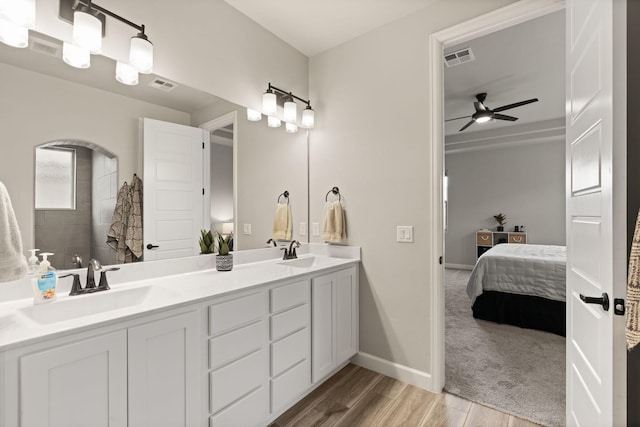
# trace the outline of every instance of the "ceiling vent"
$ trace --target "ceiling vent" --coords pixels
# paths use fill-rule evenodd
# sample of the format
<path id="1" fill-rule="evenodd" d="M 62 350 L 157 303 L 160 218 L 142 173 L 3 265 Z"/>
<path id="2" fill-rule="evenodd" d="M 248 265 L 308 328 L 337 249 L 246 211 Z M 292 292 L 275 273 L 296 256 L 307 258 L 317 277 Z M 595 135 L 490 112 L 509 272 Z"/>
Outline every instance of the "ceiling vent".
<path id="1" fill-rule="evenodd" d="M 158 78 L 154 78 L 149 84 L 148 82 L 148 86 L 165 91 L 165 92 L 169 92 L 173 90 L 177 87 L 179 86 L 179 85 L 173 82 L 169 81 L 165 79 Z"/>
<path id="2" fill-rule="evenodd" d="M 61 57 L 61 46 L 57 43 L 42 39 L 31 36 L 30 39 L 29 48 L 34 51 L 40 53 L 59 58 Z"/>
<path id="3" fill-rule="evenodd" d="M 450 67 L 475 60 L 475 58 L 471 48 L 465 48 L 455 52 L 449 53 L 444 55 L 444 58 L 446 66 Z"/>

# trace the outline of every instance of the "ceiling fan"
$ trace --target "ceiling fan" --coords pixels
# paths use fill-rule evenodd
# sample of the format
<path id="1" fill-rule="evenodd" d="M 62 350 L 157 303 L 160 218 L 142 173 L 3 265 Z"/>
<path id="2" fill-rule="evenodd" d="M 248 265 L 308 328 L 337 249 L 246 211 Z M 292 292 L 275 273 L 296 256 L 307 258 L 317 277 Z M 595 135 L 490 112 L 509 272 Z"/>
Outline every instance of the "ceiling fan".
<path id="1" fill-rule="evenodd" d="M 469 116 L 464 116 L 446 120 L 447 122 L 454 120 L 471 117 L 471 120 L 458 131 L 464 130 L 474 123 L 483 123 L 495 119 L 500 120 L 515 121 L 519 118 L 502 114 L 498 114 L 499 112 L 518 107 L 538 101 L 538 99 L 534 98 L 506 105 L 492 109 L 487 108 L 484 103 L 488 93 L 481 93 L 476 95 L 477 101 L 474 102 L 475 113 Z"/>

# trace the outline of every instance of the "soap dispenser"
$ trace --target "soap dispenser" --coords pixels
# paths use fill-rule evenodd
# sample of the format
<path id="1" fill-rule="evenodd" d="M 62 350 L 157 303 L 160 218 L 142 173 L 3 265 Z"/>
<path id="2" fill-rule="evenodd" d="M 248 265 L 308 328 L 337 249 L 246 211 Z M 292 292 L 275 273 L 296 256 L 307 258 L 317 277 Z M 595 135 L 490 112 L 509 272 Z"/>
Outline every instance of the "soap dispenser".
<path id="1" fill-rule="evenodd" d="M 55 255 L 52 253 L 41 253 L 42 259 L 39 265 L 35 289 L 34 303 L 39 304 L 55 300 L 56 296 L 55 294 L 57 282 L 57 273 L 48 260 L 48 256 Z"/>
<path id="2" fill-rule="evenodd" d="M 31 254 L 29 258 L 28 259 L 28 275 L 33 275 L 37 273 L 38 272 L 38 268 L 39 260 L 36 254 L 39 250 L 40 249 L 31 249 L 27 251 L 31 253 Z"/>

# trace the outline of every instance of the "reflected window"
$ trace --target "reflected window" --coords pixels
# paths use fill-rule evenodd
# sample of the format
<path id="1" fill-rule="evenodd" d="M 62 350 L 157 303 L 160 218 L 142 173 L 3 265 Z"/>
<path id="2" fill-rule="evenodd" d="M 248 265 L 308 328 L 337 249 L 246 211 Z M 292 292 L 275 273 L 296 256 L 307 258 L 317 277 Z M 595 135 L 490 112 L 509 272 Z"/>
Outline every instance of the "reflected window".
<path id="1" fill-rule="evenodd" d="M 48 209 L 75 210 L 76 206 L 76 154 L 75 149 L 51 147 L 36 148 L 35 205 L 35 209 Z"/>

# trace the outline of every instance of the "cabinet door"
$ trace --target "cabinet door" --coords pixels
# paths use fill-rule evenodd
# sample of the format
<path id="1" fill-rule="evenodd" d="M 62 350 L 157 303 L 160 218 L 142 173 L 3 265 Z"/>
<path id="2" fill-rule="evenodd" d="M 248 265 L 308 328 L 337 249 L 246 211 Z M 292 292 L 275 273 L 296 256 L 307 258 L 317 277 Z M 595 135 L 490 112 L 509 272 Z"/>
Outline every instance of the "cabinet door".
<path id="1" fill-rule="evenodd" d="M 334 283 L 336 328 L 335 332 L 336 364 L 338 365 L 348 360 L 355 355 L 358 349 L 358 333 L 357 290 L 355 273 L 355 269 L 347 269 L 336 273 Z"/>
<path id="2" fill-rule="evenodd" d="M 157 427 L 166 426 L 177 427 L 198 426 L 202 424 L 200 368 L 201 370 L 200 316 L 197 310 L 135 327 L 129 329 L 128 341 L 129 349 L 129 427 Z"/>
<path id="3" fill-rule="evenodd" d="M 102 427 L 127 426 L 127 364 L 126 331 L 119 331 L 97 337 L 48 349 L 20 357 L 20 427 L 26 427 Z"/>
<path id="4" fill-rule="evenodd" d="M 331 372 L 335 364 L 335 358 L 336 356 L 333 337 L 334 332 L 333 297 L 333 273 L 328 275 L 320 276 L 312 280 L 312 377 L 314 383 L 318 381 Z"/>

